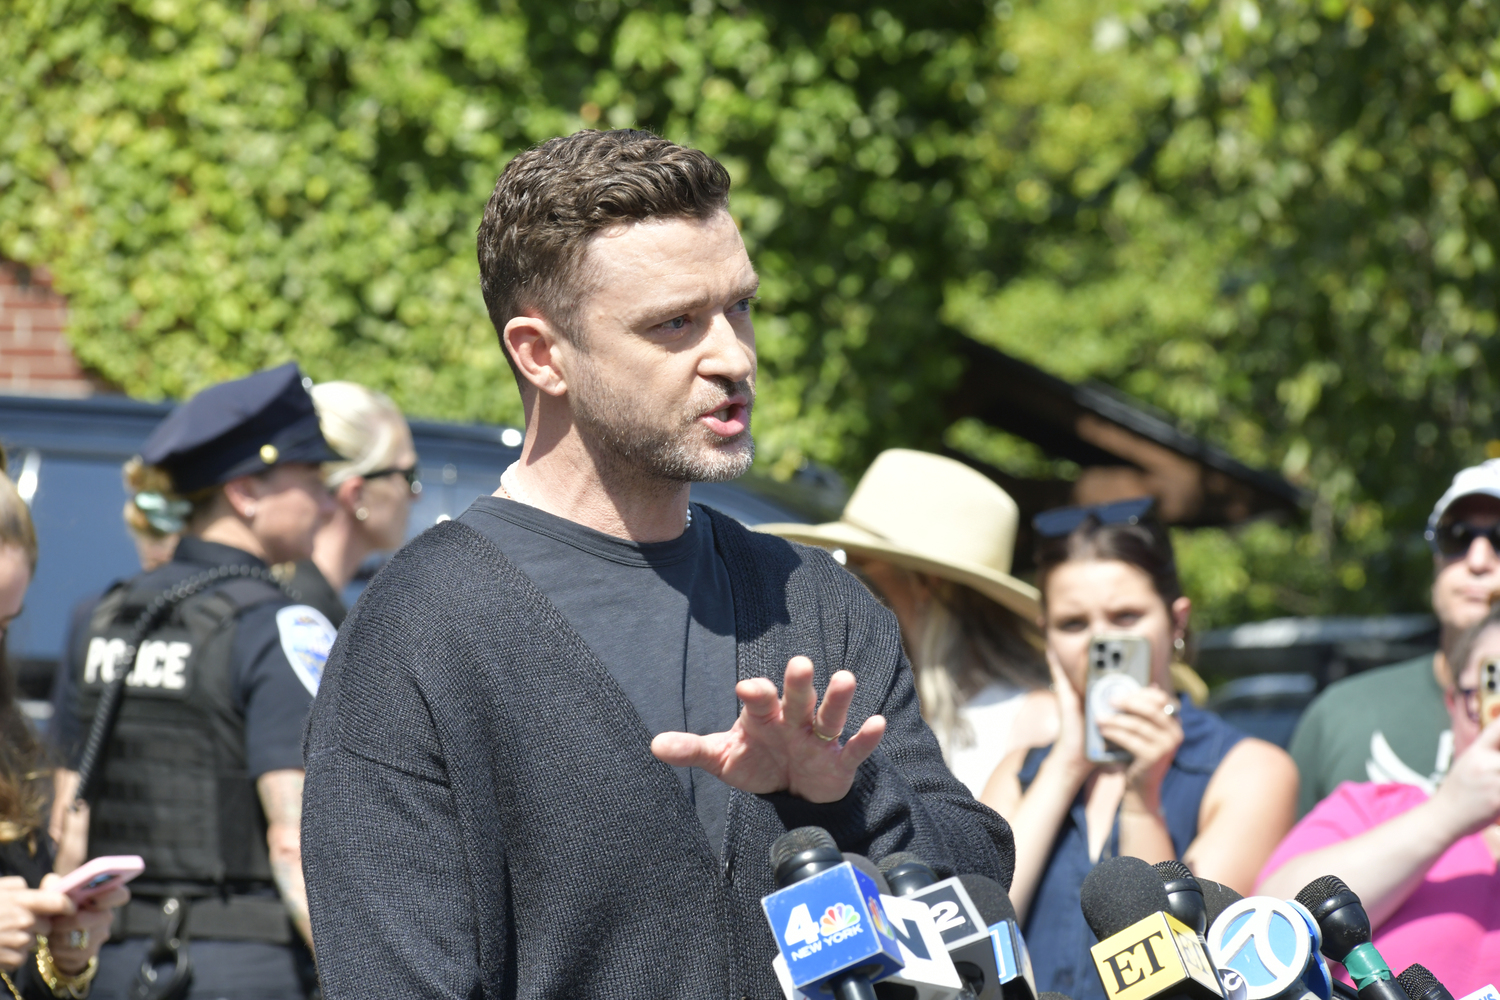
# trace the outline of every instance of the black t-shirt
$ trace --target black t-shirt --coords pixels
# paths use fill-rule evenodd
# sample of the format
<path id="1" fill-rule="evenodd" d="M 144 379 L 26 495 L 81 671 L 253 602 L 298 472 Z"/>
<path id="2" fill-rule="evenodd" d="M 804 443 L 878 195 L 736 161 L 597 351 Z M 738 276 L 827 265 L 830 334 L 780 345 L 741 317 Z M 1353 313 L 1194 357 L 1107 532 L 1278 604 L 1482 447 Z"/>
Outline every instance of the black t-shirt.
<path id="1" fill-rule="evenodd" d="M 696 510 L 691 525 L 676 539 L 658 543 L 636 543 L 610 536 L 517 502 L 492 496 L 480 498 L 458 519 L 493 542 L 560 611 L 621 687 L 651 735 L 680 730 L 702 735 L 730 730 L 738 714 L 734 613 L 728 572 L 715 546 L 711 523 L 702 510 Z M 729 796 L 728 786 L 696 768 L 675 769 L 715 852 L 721 850 Z"/>

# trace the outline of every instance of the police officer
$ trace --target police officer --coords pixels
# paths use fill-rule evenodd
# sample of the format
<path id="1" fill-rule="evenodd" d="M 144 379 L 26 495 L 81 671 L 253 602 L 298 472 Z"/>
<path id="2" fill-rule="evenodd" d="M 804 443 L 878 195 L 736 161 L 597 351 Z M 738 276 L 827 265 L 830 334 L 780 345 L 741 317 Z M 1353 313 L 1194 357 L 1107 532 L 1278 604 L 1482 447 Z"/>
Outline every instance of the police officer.
<path id="1" fill-rule="evenodd" d="M 271 568 L 309 557 L 318 528 L 334 510 L 319 464 L 340 458 L 327 446 L 302 375 L 293 363 L 207 389 L 173 411 L 152 434 L 128 472 L 138 509 L 160 527 L 182 530 L 172 561 L 113 587 L 99 602 L 75 642 L 61 703 L 73 706 L 77 766 L 83 782 L 78 807 L 89 809 L 89 854 L 140 854 L 147 865 L 100 961 L 94 998 L 283 998 L 310 995 L 315 988 L 299 844 L 302 781 L 301 731 L 335 633 L 323 614 L 299 602 Z"/>

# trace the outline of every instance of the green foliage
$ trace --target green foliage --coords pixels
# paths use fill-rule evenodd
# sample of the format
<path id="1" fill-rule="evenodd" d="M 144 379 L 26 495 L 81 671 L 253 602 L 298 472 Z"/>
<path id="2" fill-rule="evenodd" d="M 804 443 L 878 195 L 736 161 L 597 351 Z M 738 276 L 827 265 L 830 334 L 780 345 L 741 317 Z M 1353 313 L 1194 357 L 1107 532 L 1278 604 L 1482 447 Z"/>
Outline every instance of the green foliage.
<path id="1" fill-rule="evenodd" d="M 1317 495 L 1309 523 L 1181 535 L 1182 565 L 1208 624 L 1269 614 L 1421 608 L 1428 571 L 1417 531 L 1450 473 L 1481 457 L 1495 436 L 1496 295 L 1499 14 L 1487 3 L 1384 0 L 1019 0 L 853 4 L 494 0 L 0 0 L 0 256 L 49 267 L 73 304 L 73 344 L 82 362 L 135 395 L 169 396 L 294 356 L 317 378 L 350 377 L 390 391 L 410 413 L 514 422 L 519 405 L 478 294 L 472 235 L 499 168 L 525 145 L 584 126 L 644 125 L 720 156 L 736 180 L 732 205 L 764 281 L 758 324 L 763 382 L 756 429 L 766 469 L 781 476 L 812 459 L 854 475 L 881 447 L 948 443 L 1023 475 L 1076 475 L 1018 440 L 944 416 L 962 335 L 990 343 L 1068 379 L 1099 378 L 1147 401 L 1250 464 L 1276 467 Z"/>

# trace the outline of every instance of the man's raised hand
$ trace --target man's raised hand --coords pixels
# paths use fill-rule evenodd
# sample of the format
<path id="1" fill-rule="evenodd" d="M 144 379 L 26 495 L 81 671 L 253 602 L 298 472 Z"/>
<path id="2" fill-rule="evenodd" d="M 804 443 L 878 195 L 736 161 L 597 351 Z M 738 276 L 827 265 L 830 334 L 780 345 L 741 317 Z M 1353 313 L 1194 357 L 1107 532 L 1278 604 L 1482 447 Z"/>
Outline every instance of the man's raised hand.
<path id="1" fill-rule="evenodd" d="M 663 732 L 650 744 L 653 754 L 670 765 L 696 767 L 745 792 L 760 794 L 784 791 L 814 803 L 839 801 L 848 793 L 859 765 L 872 753 L 885 731 L 886 721 L 881 715 L 871 716 L 845 744 L 839 742 L 856 686 L 855 675 L 842 669 L 832 676 L 820 706 L 813 687 L 813 663 L 804 655 L 791 658 L 784 674 L 784 696 L 778 697 L 775 685 L 764 677 L 739 682 L 735 692 L 745 706 L 731 731 L 702 736 L 679 732 Z"/>

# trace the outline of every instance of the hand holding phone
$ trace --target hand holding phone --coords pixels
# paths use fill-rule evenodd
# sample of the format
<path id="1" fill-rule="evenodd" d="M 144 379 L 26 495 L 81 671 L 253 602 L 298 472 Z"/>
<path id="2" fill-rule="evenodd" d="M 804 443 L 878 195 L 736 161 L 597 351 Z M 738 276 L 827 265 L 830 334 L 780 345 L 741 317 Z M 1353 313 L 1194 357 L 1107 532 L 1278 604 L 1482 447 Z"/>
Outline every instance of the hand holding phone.
<path id="1" fill-rule="evenodd" d="M 1123 695 L 1146 686 L 1150 683 L 1151 646 L 1148 638 L 1128 633 L 1103 633 L 1091 637 L 1088 648 L 1088 667 L 1084 700 L 1085 708 L 1085 755 L 1089 761 L 1097 763 L 1128 763 L 1132 758 L 1129 752 L 1105 740 L 1099 730 L 1098 721 L 1117 714 L 1116 701 Z"/>
<path id="2" fill-rule="evenodd" d="M 107 856 L 93 859 L 67 875 L 62 877 L 54 889 L 65 894 L 80 906 L 95 897 L 132 880 L 144 871 L 144 863 L 141 856 Z"/>

